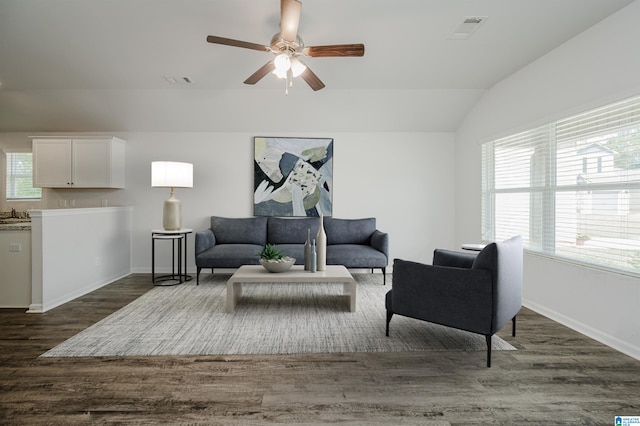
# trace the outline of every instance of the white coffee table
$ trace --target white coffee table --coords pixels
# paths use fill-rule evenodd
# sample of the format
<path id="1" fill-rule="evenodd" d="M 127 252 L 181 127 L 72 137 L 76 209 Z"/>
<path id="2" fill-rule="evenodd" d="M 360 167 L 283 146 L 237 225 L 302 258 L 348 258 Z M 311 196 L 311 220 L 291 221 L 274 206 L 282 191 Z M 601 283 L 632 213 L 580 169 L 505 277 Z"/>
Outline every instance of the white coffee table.
<path id="1" fill-rule="evenodd" d="M 349 295 L 349 304 L 351 313 L 356 311 L 356 282 L 347 269 L 347 268 L 341 265 L 327 265 L 326 270 L 314 272 L 305 271 L 303 266 L 299 265 L 294 265 L 289 271 L 278 273 L 271 273 L 266 270 L 260 265 L 243 265 L 233 274 L 227 282 L 227 289 L 226 312 L 233 313 L 237 301 L 242 297 L 242 283 L 249 283 L 343 283 L 343 294 Z"/>

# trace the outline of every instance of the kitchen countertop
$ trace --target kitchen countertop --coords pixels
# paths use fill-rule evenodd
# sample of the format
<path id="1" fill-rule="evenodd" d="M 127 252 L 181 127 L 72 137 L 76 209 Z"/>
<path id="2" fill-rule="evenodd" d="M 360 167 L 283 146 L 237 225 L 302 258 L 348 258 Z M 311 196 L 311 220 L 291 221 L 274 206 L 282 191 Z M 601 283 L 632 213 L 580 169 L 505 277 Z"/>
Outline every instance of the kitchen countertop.
<path id="1" fill-rule="evenodd" d="M 31 229 L 31 222 L 27 221 L 28 222 L 21 222 L 4 224 L 0 224 L 0 231 L 7 231 L 26 230 L 30 231 Z"/>

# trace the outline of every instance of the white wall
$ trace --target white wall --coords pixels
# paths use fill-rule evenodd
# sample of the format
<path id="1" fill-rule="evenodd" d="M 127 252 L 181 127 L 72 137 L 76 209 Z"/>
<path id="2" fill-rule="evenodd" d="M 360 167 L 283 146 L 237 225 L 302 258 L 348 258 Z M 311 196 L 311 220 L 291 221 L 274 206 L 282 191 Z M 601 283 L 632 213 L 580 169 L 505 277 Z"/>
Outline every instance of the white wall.
<path id="1" fill-rule="evenodd" d="M 109 206 L 133 206 L 133 272 L 151 272 L 151 230 L 162 226 L 162 204 L 169 195 L 169 189 L 151 188 L 150 179 L 151 162 L 157 160 L 185 161 L 194 163 L 194 189 L 176 189 L 176 196 L 183 203 L 183 226 L 197 230 L 208 227 L 210 216 L 247 217 L 253 215 L 253 136 L 334 137 L 334 217 L 345 218 L 376 217 L 379 229 L 390 234 L 390 256 L 430 262 L 433 249 L 437 247 L 452 247 L 454 240 L 454 219 L 451 213 L 454 205 L 453 183 L 454 175 L 454 135 L 450 133 L 377 133 L 310 132 L 290 134 L 218 133 L 144 133 L 113 134 L 127 141 L 126 169 L 126 188 L 121 190 L 89 190 L 67 189 L 45 191 L 49 208 L 58 208 L 58 199 L 75 200 L 76 207 L 99 207 L 102 199 L 107 199 Z M 156 266 L 159 271 L 170 270 L 170 245 L 156 244 Z M 0 133 L 0 144 L 19 141 L 29 145 L 28 133 Z M 188 270 L 194 271 L 193 249 L 194 237 L 189 235 Z"/>
<path id="2" fill-rule="evenodd" d="M 640 38 L 640 27 L 637 23 L 640 13 L 640 1 L 637 1 L 499 83 L 485 94 L 467 117 L 456 135 L 456 239 L 457 243 L 479 241 L 481 237 L 481 159 L 480 142 L 530 128 L 536 125 L 617 100 L 640 94 L 640 60 L 637 43 Z M 640 328 L 636 311 L 640 305 L 640 280 L 620 275 L 557 262 L 544 257 L 525 255 L 525 305 L 635 357 L 640 359 Z"/>

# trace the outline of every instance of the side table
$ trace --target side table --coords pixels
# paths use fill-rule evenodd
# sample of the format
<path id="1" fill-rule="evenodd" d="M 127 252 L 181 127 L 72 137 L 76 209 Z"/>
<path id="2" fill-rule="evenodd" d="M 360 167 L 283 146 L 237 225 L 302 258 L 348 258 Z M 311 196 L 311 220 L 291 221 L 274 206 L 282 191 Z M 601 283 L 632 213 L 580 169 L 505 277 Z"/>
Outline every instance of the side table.
<path id="1" fill-rule="evenodd" d="M 465 250 L 474 251 L 480 252 L 486 245 L 485 244 L 465 243 L 466 244 L 462 244 L 461 248 Z"/>
<path id="2" fill-rule="evenodd" d="M 194 231 L 186 228 L 181 230 L 170 231 L 162 229 L 156 229 L 152 230 L 152 281 L 154 285 L 176 285 L 192 279 L 187 273 L 187 235 Z M 155 270 L 155 243 L 158 240 L 163 241 L 172 241 L 172 273 L 156 277 Z M 177 280 L 177 283 L 169 284 L 158 284 L 169 280 Z M 178 254 L 176 258 L 176 245 Z M 175 268 L 177 262 L 177 275 Z"/>

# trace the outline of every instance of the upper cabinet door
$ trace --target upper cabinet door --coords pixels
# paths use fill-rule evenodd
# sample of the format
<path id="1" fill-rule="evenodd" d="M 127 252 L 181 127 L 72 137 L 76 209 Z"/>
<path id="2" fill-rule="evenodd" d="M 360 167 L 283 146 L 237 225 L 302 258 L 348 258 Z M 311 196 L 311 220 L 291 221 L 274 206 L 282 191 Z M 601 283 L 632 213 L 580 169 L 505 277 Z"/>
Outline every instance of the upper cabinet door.
<path id="1" fill-rule="evenodd" d="M 72 183 L 72 139 L 33 139 L 33 187 L 63 188 L 70 187 Z"/>
<path id="2" fill-rule="evenodd" d="M 73 139 L 72 161 L 73 167 L 72 169 L 73 187 L 78 188 L 98 188 L 110 186 L 110 140 L 79 140 Z"/>

